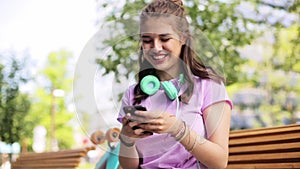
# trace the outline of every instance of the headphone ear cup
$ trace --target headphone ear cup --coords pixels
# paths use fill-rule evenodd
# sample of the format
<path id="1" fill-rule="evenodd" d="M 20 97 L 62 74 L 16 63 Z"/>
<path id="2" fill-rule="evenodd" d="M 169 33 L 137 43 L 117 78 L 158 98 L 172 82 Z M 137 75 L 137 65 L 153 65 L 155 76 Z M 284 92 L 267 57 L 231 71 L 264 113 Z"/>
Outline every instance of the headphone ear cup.
<path id="1" fill-rule="evenodd" d="M 142 80 L 141 79 L 140 86 L 141 90 L 148 95 L 152 95 L 156 93 L 159 90 L 160 86 L 160 82 L 156 76 L 150 75 L 145 76 Z"/>
<path id="2" fill-rule="evenodd" d="M 167 81 L 165 81 L 161 83 L 164 90 L 167 96 L 172 100 L 176 99 L 177 95 L 178 97 L 178 92 L 176 88 L 173 84 L 174 83 Z"/>

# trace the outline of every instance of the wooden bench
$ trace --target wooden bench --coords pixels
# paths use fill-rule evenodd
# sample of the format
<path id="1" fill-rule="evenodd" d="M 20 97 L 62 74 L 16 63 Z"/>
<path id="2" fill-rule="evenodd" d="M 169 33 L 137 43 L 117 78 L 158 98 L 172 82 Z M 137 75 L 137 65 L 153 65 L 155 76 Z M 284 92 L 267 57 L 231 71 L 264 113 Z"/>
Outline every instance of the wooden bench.
<path id="1" fill-rule="evenodd" d="M 12 163 L 12 169 L 38 169 L 36 168 L 43 169 L 75 169 L 80 163 L 81 158 L 86 156 L 87 152 L 96 148 L 92 147 L 87 147 L 85 148 L 76 149 L 68 150 L 61 150 L 56 152 L 34 153 L 21 153 L 15 162 Z"/>
<path id="2" fill-rule="evenodd" d="M 229 147 L 229 156 L 228 169 L 254 169 L 260 168 L 271 169 L 300 168 L 300 124 L 294 124 L 285 126 L 264 128 L 258 129 L 253 129 L 234 131 L 230 132 Z"/>

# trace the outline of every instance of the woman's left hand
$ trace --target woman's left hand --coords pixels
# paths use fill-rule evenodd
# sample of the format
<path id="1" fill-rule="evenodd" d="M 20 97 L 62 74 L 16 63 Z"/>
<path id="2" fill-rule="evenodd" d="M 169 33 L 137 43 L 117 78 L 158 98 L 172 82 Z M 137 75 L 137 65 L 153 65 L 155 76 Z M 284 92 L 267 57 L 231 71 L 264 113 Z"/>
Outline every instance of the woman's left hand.
<path id="1" fill-rule="evenodd" d="M 169 113 L 164 111 L 138 111 L 134 112 L 139 116 L 131 116 L 130 119 L 136 121 L 140 123 L 138 126 L 146 131 L 150 131 L 156 133 L 164 133 L 175 134 L 178 129 L 178 128 L 182 122 L 180 121 L 182 120 L 177 119 L 175 115 Z"/>

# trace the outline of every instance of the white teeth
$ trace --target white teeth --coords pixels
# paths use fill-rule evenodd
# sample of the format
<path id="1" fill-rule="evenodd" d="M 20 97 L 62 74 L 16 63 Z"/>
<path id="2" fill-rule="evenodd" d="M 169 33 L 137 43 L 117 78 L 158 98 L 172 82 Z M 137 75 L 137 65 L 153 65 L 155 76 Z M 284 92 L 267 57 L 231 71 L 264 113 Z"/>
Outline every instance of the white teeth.
<path id="1" fill-rule="evenodd" d="M 154 59 L 157 60 L 162 59 L 167 55 L 161 55 L 157 56 L 153 56 Z"/>

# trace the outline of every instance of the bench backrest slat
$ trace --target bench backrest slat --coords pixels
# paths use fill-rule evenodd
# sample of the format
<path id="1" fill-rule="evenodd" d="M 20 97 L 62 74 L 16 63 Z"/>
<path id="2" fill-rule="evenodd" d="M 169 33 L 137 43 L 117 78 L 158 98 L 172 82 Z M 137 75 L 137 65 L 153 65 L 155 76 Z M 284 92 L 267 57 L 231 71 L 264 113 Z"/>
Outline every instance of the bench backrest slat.
<path id="1" fill-rule="evenodd" d="M 280 152 L 298 151 L 300 151 L 300 149 L 299 142 L 293 142 L 291 143 L 277 143 L 261 145 L 248 145 L 236 146 L 230 147 L 229 152 L 229 153 L 234 154 L 243 154 L 247 153 L 264 152 L 275 152 L 273 151 Z"/>
<path id="2" fill-rule="evenodd" d="M 244 165 L 238 164 L 233 164 L 228 167 L 228 168 L 233 169 L 293 169 L 291 168 L 296 169 L 300 168 L 300 164 L 298 163 L 264 163 L 260 164 L 242 164 Z"/>
<path id="3" fill-rule="evenodd" d="M 85 148 L 69 150 L 63 150 L 55 152 L 35 153 L 27 153 L 19 154 L 21 155 L 17 158 L 16 162 L 12 163 L 12 169 L 34 169 L 38 168 L 45 169 L 57 169 L 61 168 L 68 169 L 74 169 L 78 166 L 80 162 L 82 157 L 85 157 L 87 152 L 90 150 L 95 149 L 94 147 L 87 147 Z"/>
<path id="4" fill-rule="evenodd" d="M 230 131 L 229 148 L 229 155 L 228 168 L 294 168 L 300 168 L 300 124 L 296 124 L 294 125 L 290 125 L 277 127 L 273 127 L 257 129 L 252 129 L 236 131 Z"/>

